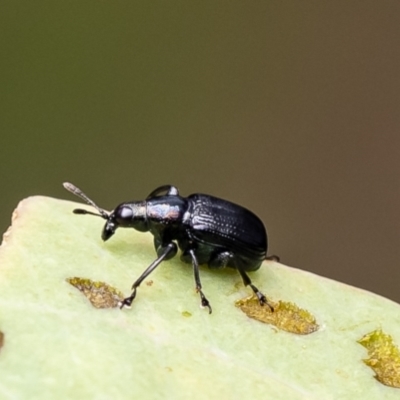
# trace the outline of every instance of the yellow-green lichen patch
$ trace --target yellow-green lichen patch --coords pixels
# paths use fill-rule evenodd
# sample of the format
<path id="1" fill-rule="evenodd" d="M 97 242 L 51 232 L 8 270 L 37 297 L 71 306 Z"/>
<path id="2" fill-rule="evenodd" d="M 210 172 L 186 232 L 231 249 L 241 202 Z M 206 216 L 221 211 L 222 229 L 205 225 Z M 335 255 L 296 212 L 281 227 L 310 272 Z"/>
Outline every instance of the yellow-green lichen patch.
<path id="1" fill-rule="evenodd" d="M 303 335 L 315 332 L 318 328 L 315 317 L 308 311 L 300 308 L 294 303 L 280 301 L 276 303 L 269 301 L 269 303 L 274 309 L 273 313 L 267 305 L 261 306 L 258 299 L 254 294 L 252 296 L 239 300 L 235 302 L 236 307 L 240 308 L 247 316 L 256 320 L 273 325 L 282 330 L 293 333 Z"/>
<path id="2" fill-rule="evenodd" d="M 363 360 L 365 364 L 372 368 L 376 374 L 375 377 L 377 380 L 385 385 L 397 388 L 400 388 L 400 352 L 397 346 L 393 342 L 391 335 L 385 334 L 380 328 L 367 334 L 361 338 L 358 342 L 367 349 L 369 358 Z"/>
<path id="3" fill-rule="evenodd" d="M 187 311 L 183 311 L 182 314 L 182 316 L 187 317 L 191 317 L 192 315 L 193 314 Z"/>
<path id="4" fill-rule="evenodd" d="M 66 281 L 83 293 L 95 308 L 114 308 L 119 307 L 124 297 L 122 293 L 117 289 L 111 286 L 104 282 L 97 281 L 93 281 L 89 279 L 85 278 L 74 277 L 72 278 L 67 278 Z"/>

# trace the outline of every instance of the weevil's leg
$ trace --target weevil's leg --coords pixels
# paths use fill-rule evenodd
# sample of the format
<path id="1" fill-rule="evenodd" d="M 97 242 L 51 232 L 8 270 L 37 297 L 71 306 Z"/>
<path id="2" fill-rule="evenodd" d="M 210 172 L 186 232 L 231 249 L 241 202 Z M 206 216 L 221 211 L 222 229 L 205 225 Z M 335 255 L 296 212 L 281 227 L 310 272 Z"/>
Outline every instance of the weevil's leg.
<path id="1" fill-rule="evenodd" d="M 128 297 L 123 300 L 120 307 L 121 309 L 125 306 L 129 307 L 135 298 L 137 289 L 143 281 L 145 279 L 157 268 L 162 261 L 170 257 L 171 253 L 175 255 L 177 251 L 177 245 L 173 242 L 169 242 L 165 247 L 159 247 L 158 252 L 158 258 L 154 261 L 150 265 L 132 285 L 132 294 Z"/>
<path id="2" fill-rule="evenodd" d="M 243 282 L 245 286 L 250 286 L 257 297 L 259 299 L 260 305 L 264 305 L 266 304 L 273 313 L 274 309 L 268 302 L 265 296 L 262 292 L 260 292 L 258 288 L 252 284 L 251 280 L 243 269 L 239 268 L 238 269 L 238 270 L 242 278 Z"/>
<path id="3" fill-rule="evenodd" d="M 280 257 L 276 255 L 272 255 L 270 256 L 266 256 L 265 260 L 273 261 L 278 262 L 280 262 Z"/>
<path id="4" fill-rule="evenodd" d="M 230 260 L 233 259 L 233 255 L 231 252 L 227 251 L 221 251 L 221 250 L 218 252 L 214 252 L 211 256 L 208 265 L 210 269 L 221 269 L 227 267 Z"/>
<path id="5" fill-rule="evenodd" d="M 193 249 L 189 249 L 188 252 L 191 256 L 195 282 L 196 286 L 196 290 L 200 295 L 201 300 L 201 304 L 203 307 L 207 307 L 209 310 L 209 314 L 213 313 L 212 312 L 212 309 L 209 302 L 205 296 L 202 291 L 202 287 L 200 279 L 199 268 L 199 266 L 197 258 Z"/>
<path id="6" fill-rule="evenodd" d="M 164 252 L 169 243 L 175 244 L 169 240 L 164 240 L 158 237 L 154 237 L 153 243 L 158 257 L 160 257 Z M 168 260 L 172 258 L 176 255 L 177 251 L 178 250 L 176 245 L 175 246 L 174 251 L 170 251 L 165 257 L 164 260 Z"/>
<path id="7" fill-rule="evenodd" d="M 154 190 L 147 196 L 146 200 L 147 200 L 151 198 L 159 196 L 163 193 L 166 195 L 170 196 L 174 195 L 175 196 L 179 195 L 179 191 L 178 190 L 175 186 L 169 185 L 164 185 L 159 187 Z"/>

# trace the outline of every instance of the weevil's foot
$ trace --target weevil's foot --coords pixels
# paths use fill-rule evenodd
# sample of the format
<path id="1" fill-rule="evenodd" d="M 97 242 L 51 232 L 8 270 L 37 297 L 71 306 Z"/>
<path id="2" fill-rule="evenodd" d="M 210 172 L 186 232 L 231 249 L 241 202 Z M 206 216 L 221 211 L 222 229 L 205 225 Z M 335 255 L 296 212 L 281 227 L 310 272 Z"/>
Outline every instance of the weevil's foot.
<path id="1" fill-rule="evenodd" d="M 210 304 L 206 297 L 204 295 L 200 289 L 199 291 L 201 299 L 201 305 L 204 309 L 206 306 L 209 310 L 209 314 L 213 313 L 212 312 L 212 309 Z"/>
<path id="2" fill-rule="evenodd" d="M 274 312 L 274 308 L 268 303 L 267 299 L 263 293 L 258 290 L 259 289 L 252 284 L 250 282 L 249 284 L 252 289 L 254 293 L 257 297 L 261 306 L 267 305 L 270 308 L 271 312 Z"/>
<path id="3" fill-rule="evenodd" d="M 269 303 L 266 297 L 260 292 L 256 293 L 256 294 L 259 300 L 261 306 L 267 305 L 270 308 L 271 312 L 274 312 L 274 309 L 272 305 L 270 304 Z"/>
<path id="4" fill-rule="evenodd" d="M 212 309 L 210 304 L 206 298 L 205 301 L 203 299 L 201 303 L 202 307 L 205 307 L 203 308 L 207 307 L 209 311 L 209 315 L 210 314 L 212 313 Z"/>
<path id="5" fill-rule="evenodd" d="M 276 255 L 270 255 L 272 256 L 268 256 L 264 259 L 270 261 L 280 262 L 280 257 Z"/>
<path id="6" fill-rule="evenodd" d="M 133 298 L 129 297 L 126 298 L 122 301 L 120 303 L 120 309 L 121 309 L 125 308 L 123 307 L 130 308 L 133 300 Z"/>
<path id="7" fill-rule="evenodd" d="M 135 288 L 131 295 L 132 296 L 130 296 L 126 298 L 121 302 L 120 309 L 122 309 L 124 307 L 130 308 L 132 303 L 136 296 L 136 288 Z"/>

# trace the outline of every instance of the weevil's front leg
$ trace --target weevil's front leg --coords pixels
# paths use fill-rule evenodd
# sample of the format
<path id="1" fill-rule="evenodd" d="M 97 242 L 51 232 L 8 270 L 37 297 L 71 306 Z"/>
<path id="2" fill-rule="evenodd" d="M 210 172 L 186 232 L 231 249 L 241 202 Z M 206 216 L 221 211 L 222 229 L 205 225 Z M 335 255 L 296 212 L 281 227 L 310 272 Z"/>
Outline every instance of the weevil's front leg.
<path id="1" fill-rule="evenodd" d="M 123 300 L 120 307 L 121 309 L 126 306 L 126 307 L 130 307 L 132 303 L 136 296 L 137 289 L 143 281 L 145 279 L 156 269 L 163 260 L 173 257 L 177 252 L 177 246 L 173 241 L 164 246 L 160 246 L 157 251 L 158 258 L 154 261 L 150 265 L 132 285 L 132 294 L 128 297 Z"/>

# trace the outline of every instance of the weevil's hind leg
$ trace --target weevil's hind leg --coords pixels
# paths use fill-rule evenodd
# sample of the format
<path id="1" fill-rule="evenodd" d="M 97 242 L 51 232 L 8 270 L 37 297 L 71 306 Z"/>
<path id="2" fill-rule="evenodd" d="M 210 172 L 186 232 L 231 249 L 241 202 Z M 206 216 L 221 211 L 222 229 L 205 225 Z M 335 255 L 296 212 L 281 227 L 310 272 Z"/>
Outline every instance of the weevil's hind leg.
<path id="1" fill-rule="evenodd" d="M 238 270 L 242 278 L 243 282 L 245 286 L 250 286 L 257 297 L 260 303 L 260 305 L 267 305 L 270 309 L 272 313 L 275 309 L 268 303 L 267 299 L 263 293 L 259 291 L 259 290 L 256 286 L 252 284 L 251 280 L 244 270 L 240 268 L 238 268 Z"/>
<path id="2" fill-rule="evenodd" d="M 234 258 L 234 254 L 228 251 L 220 250 L 221 251 L 217 251 L 212 254 L 208 263 L 209 268 L 212 269 L 222 269 L 228 266 L 229 262 Z"/>
<path id="3" fill-rule="evenodd" d="M 128 297 L 123 300 L 120 307 L 121 309 L 125 306 L 130 307 L 132 303 L 136 296 L 137 289 L 143 281 L 145 279 L 158 267 L 161 262 L 174 256 L 177 252 L 177 246 L 173 241 L 164 246 L 160 246 L 157 250 L 158 258 L 154 261 L 150 265 L 132 285 L 132 294 Z"/>
<path id="4" fill-rule="evenodd" d="M 280 262 L 280 257 L 276 255 L 272 255 L 270 256 L 266 256 L 265 260 L 271 261 Z"/>
<path id="5" fill-rule="evenodd" d="M 207 307 L 209 310 L 209 314 L 213 313 L 212 312 L 212 309 L 210 304 L 208 300 L 202 291 L 202 287 L 200 279 L 199 268 L 199 264 L 197 258 L 193 249 L 189 249 L 188 252 L 190 255 L 192 260 L 192 264 L 193 268 L 196 287 L 196 291 L 199 293 L 201 300 L 201 304 L 203 307 Z"/>

